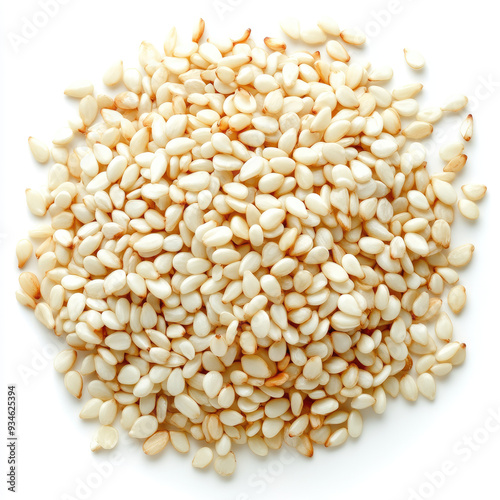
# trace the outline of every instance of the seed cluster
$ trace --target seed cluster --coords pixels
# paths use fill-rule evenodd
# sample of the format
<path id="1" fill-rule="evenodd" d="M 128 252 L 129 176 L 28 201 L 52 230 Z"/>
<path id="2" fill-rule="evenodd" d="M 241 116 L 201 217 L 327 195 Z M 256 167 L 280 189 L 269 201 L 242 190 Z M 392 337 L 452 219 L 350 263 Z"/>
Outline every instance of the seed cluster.
<path id="1" fill-rule="evenodd" d="M 197 22 L 191 42 L 180 42 L 174 28 L 168 36 L 162 53 L 149 43 L 140 44 L 140 70 L 114 63 L 104 75 L 105 85 L 125 87 L 114 96 L 96 95 L 91 82 L 78 82 L 66 89 L 66 95 L 79 99 L 79 115 L 54 137 L 52 150 L 34 137 L 28 140 L 35 159 L 44 164 L 52 157 L 47 188 L 26 190 L 27 204 L 33 215 L 52 218 L 28 233 L 39 244 L 35 252 L 42 281 L 32 272 L 22 272 L 17 297 L 48 328 L 65 337 L 68 347 L 57 356 L 54 364 L 70 394 L 81 399 L 85 385 L 90 396 L 79 417 L 100 421 L 91 450 L 114 448 L 119 438 L 114 423 L 121 412 L 121 425 L 131 436 L 144 440 L 144 453 L 156 455 L 169 443 L 182 454 L 190 450 L 189 436 L 208 445 L 197 450 L 192 466 L 203 469 L 213 461 L 218 474 L 231 475 L 236 463 L 231 445 L 245 443 L 261 457 L 286 442 L 308 457 L 313 455 L 313 443 L 335 447 L 362 434 L 362 411 L 371 407 L 378 415 L 385 411 L 387 394 L 415 401 L 419 394 L 434 400 L 436 380 L 465 360 L 465 344 L 453 340 L 453 327 L 440 299 L 448 288 L 448 305 L 455 314 L 464 308 L 467 295 L 456 270 L 470 262 L 475 247 L 468 244 L 449 250 L 457 194 L 451 183 L 467 162 L 462 140 L 443 146 L 440 153 L 445 165 L 441 173 L 428 174 L 425 147 L 417 141 L 428 137 L 443 113 L 461 111 L 468 102 L 464 96 L 452 97 L 440 107 L 421 110 L 415 98 L 423 86 L 415 82 L 389 91 L 383 86 L 392 78 L 392 69 L 352 63 L 344 44 L 362 45 L 366 37 L 356 29 L 340 30 L 336 22 L 324 17 L 315 28 L 302 30 L 296 19 L 282 22 L 284 33 L 307 44 L 326 44 L 327 58 L 306 50 L 287 55 L 284 41 L 266 37 L 267 50 L 255 45 L 248 29 L 239 40 L 224 38 L 202 42 L 204 21 Z M 457 209 L 468 219 L 476 219 L 486 186 L 466 185 Z M 22 239 L 16 249 L 20 268 L 34 252 L 31 241 Z M 425 61 L 418 52 L 404 49 L 409 66 L 421 69 Z M 459 131 L 466 142 L 472 138 L 473 119 L 469 114 Z M 84 137 L 86 145 L 69 148 L 75 137 Z"/>

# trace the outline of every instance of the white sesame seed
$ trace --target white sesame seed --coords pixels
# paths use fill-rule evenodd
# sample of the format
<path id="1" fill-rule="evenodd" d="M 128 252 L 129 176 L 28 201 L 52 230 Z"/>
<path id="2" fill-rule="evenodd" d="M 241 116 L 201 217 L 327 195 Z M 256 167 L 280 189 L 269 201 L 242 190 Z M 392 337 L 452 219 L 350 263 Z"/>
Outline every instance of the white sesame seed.
<path id="1" fill-rule="evenodd" d="M 67 95 L 71 97 L 80 98 L 80 99 L 88 95 L 93 93 L 94 87 L 90 81 L 86 80 L 81 80 L 73 83 L 67 87 L 64 92 Z"/>
<path id="2" fill-rule="evenodd" d="M 460 285 L 452 288 L 448 295 L 448 304 L 451 310 L 456 314 L 460 313 L 465 306 L 466 298 L 466 291 L 464 286 Z"/>
<path id="3" fill-rule="evenodd" d="M 330 62 L 318 51 L 290 52 L 283 40 L 267 36 L 260 45 L 250 39 L 250 28 L 233 41 L 230 37 L 204 39 L 205 21 L 197 19 L 190 40 L 182 41 L 173 27 L 161 52 L 146 41 L 139 46 L 140 70 L 115 61 L 102 78 L 106 86 L 125 85 L 118 93 L 94 96 L 91 82 L 74 83 L 65 92 L 79 99 L 79 115 L 54 135 L 52 152 L 38 140 L 29 138 L 29 146 L 38 162 L 56 161 L 49 171 L 48 186 L 26 191 L 27 206 L 35 216 L 49 215 L 52 221 L 29 231 L 30 237 L 41 240 L 35 252 L 41 281 L 31 272 L 20 274 L 17 301 L 34 310 L 36 318 L 69 345 L 53 361 L 71 395 L 81 398 L 84 374 L 94 378 L 86 385 L 92 399 L 82 407 L 81 419 L 98 419 L 101 425 L 90 446 L 93 451 L 117 445 L 116 416 L 132 437 L 144 439 L 143 450 L 148 456 L 160 453 L 170 443 L 180 454 L 190 451 L 189 435 L 207 445 L 196 452 L 192 466 L 205 469 L 215 458 L 215 470 L 225 476 L 235 472 L 234 444 L 245 444 L 260 457 L 286 443 L 311 458 L 314 444 L 338 447 L 350 437 L 360 437 L 363 425 L 360 411 L 371 406 L 378 415 L 386 412 L 388 395 L 415 401 L 420 393 L 431 401 L 436 396 L 435 376 L 442 376 L 465 361 L 465 344 L 452 341 L 453 325 L 441 306 L 445 285 L 451 285 L 447 303 L 456 314 L 465 306 L 466 292 L 455 269 L 469 264 L 475 247 L 469 244 L 449 249 L 457 195 L 452 183 L 467 162 L 464 146 L 472 137 L 473 120 L 470 114 L 459 128 L 463 139 L 440 147 L 444 171 L 430 175 L 425 147 L 419 141 L 428 137 L 445 112 L 460 111 L 467 103 L 465 96 L 450 97 L 443 106 L 420 109 L 416 97 L 424 86 L 417 82 L 386 91 L 384 84 L 394 76 L 391 67 L 350 62 L 347 45 L 362 45 L 367 37 L 357 29 L 340 29 L 334 20 L 323 16 L 316 26 L 301 28 L 298 19 L 284 20 L 282 30 L 292 38 L 312 45 L 325 44 Z M 458 211 L 471 220 L 480 215 L 476 202 L 485 195 L 486 186 L 471 184 L 461 187 L 466 199 L 458 200 Z M 27 239 L 15 246 L 19 267 L 26 265 L 34 249 Z M 422 55 L 405 48 L 405 59 L 414 70 L 424 67 Z M 87 142 L 73 146 L 82 136 Z M 435 318 L 435 329 L 426 325 Z"/>
<path id="4" fill-rule="evenodd" d="M 322 16 L 322 17 L 318 23 L 317 23 L 320 28 L 327 34 L 333 36 L 340 36 L 340 30 L 337 22 L 331 18 L 327 16 Z"/>
<path id="5" fill-rule="evenodd" d="M 192 466 L 196 468 L 204 468 L 208 466 L 212 462 L 213 458 L 213 452 L 210 448 L 206 447 L 201 447 L 196 453 L 193 458 L 192 462 Z"/>
<path id="6" fill-rule="evenodd" d="M 477 205 L 472 201 L 463 199 L 458 201 L 458 208 L 461 214 L 465 217 L 470 220 L 476 220 L 479 216 L 479 209 Z"/>
<path id="7" fill-rule="evenodd" d="M 466 106 L 468 102 L 468 98 L 463 95 L 455 95 L 449 97 L 444 103 L 441 107 L 442 111 L 457 112 L 462 109 Z"/>
<path id="8" fill-rule="evenodd" d="M 468 184 L 462 186 L 462 190 L 464 194 L 469 200 L 474 201 L 478 201 L 482 199 L 485 195 L 487 190 L 486 186 L 479 184 Z"/>
<path id="9" fill-rule="evenodd" d="M 419 391 L 423 396 L 430 400 L 434 400 L 436 393 L 436 384 L 434 378 L 428 373 L 422 373 L 417 379 L 417 383 Z"/>
<path id="10" fill-rule="evenodd" d="M 405 59 L 408 65 L 413 69 L 418 70 L 422 69 L 425 65 L 425 60 L 419 52 L 412 49 L 406 49 L 405 47 L 404 52 Z"/>

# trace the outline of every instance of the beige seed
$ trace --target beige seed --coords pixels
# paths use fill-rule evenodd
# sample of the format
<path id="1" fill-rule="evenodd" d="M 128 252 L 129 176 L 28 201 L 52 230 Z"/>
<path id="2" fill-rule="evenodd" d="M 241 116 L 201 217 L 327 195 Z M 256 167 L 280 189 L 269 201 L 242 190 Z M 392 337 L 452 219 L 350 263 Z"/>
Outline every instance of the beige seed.
<path id="1" fill-rule="evenodd" d="M 329 40 L 326 45 L 326 50 L 328 54 L 332 59 L 343 62 L 348 62 L 350 59 L 350 57 L 346 50 L 338 41 L 334 40 Z"/>
<path id="2" fill-rule="evenodd" d="M 118 442 L 119 434 L 115 428 L 111 426 L 101 426 L 98 431 L 96 435 L 95 439 L 101 448 L 108 450 L 114 448 Z"/>
<path id="3" fill-rule="evenodd" d="M 402 377 L 400 381 L 400 387 L 401 393 L 405 399 L 412 402 L 417 400 L 418 396 L 418 388 L 414 378 L 408 374 Z"/>
<path id="4" fill-rule="evenodd" d="M 67 349 L 62 351 L 55 357 L 54 362 L 54 369 L 60 373 L 65 373 L 69 371 L 73 366 L 77 358 L 77 352 L 72 349 Z"/>
<path id="5" fill-rule="evenodd" d="M 129 436 L 136 438 L 147 438 L 151 436 L 155 433 L 158 428 L 158 421 L 154 416 L 150 415 L 145 415 L 137 418 L 129 432 Z"/>
<path id="6" fill-rule="evenodd" d="M 205 22 L 201 17 L 195 24 L 193 30 L 192 37 L 192 41 L 196 43 L 198 43 L 202 37 L 204 33 L 205 29 Z"/>
<path id="7" fill-rule="evenodd" d="M 413 69 L 418 70 L 422 69 L 425 65 L 425 60 L 423 56 L 419 52 L 412 49 L 406 49 L 405 47 L 404 52 L 405 59 L 408 65 Z"/>
<path id="8" fill-rule="evenodd" d="M 390 156 L 397 151 L 398 147 L 397 143 L 386 139 L 381 139 L 373 142 L 371 146 L 371 152 L 379 158 L 386 158 Z"/>
<path id="9" fill-rule="evenodd" d="M 331 434 L 327 441 L 325 445 L 327 447 L 335 447 L 340 446 L 346 442 L 349 436 L 348 430 L 345 428 L 339 428 Z"/>
<path id="10" fill-rule="evenodd" d="M 202 469 L 208 466 L 212 462 L 213 458 L 213 452 L 210 448 L 206 447 L 202 447 L 196 452 L 193 458 L 192 463 L 193 467 Z"/>
<path id="11" fill-rule="evenodd" d="M 99 414 L 99 410 L 103 403 L 103 401 L 97 398 L 93 398 L 86 402 L 79 415 L 80 418 L 85 420 L 98 418 Z"/>
<path id="12" fill-rule="evenodd" d="M 436 354 L 436 360 L 439 362 L 446 362 L 453 358 L 461 348 L 461 344 L 457 342 L 453 342 L 446 344 L 442 347 L 439 350 Z"/>
<path id="13" fill-rule="evenodd" d="M 473 133 L 473 118 L 471 114 L 469 114 L 461 125 L 460 130 L 460 132 L 465 141 L 469 141 L 472 137 Z"/>
<path id="14" fill-rule="evenodd" d="M 317 24 L 326 34 L 333 36 L 340 36 L 340 30 L 337 22 L 333 19 L 327 16 L 322 16 L 320 20 Z"/>
<path id="15" fill-rule="evenodd" d="M 82 395 L 83 383 L 82 377 L 80 373 L 76 371 L 68 371 L 65 375 L 64 380 L 64 384 L 69 393 L 76 398 L 80 399 Z"/>
<path id="16" fill-rule="evenodd" d="M 434 378 L 428 373 L 422 373 L 417 379 L 417 383 L 419 391 L 422 395 L 431 401 L 435 399 L 436 391 L 436 384 Z"/>
<path id="17" fill-rule="evenodd" d="M 16 293 L 16 299 L 21 305 L 35 309 L 37 304 L 36 303 L 34 299 L 30 296 L 23 290 L 17 290 Z"/>
<path id="18" fill-rule="evenodd" d="M 400 100 L 413 98 L 416 95 L 422 90 L 423 86 L 421 83 L 411 83 L 413 84 L 408 84 L 397 88 L 392 91 L 392 96 L 393 94 L 394 99 Z"/>
<path id="19" fill-rule="evenodd" d="M 471 261 L 472 257 L 475 247 L 471 244 L 465 244 L 460 246 L 453 249 L 448 255 L 448 262 L 451 266 L 456 267 L 462 267 L 466 265 Z"/>
<path id="20" fill-rule="evenodd" d="M 433 124 L 437 122 L 441 119 L 443 115 L 443 111 L 438 107 L 433 107 L 425 109 L 418 112 L 415 118 L 419 121 L 427 122 Z"/>
<path id="21" fill-rule="evenodd" d="M 36 275 L 30 272 L 22 272 L 19 277 L 19 283 L 24 292 L 35 300 L 40 298 L 40 284 Z"/>
<path id="22" fill-rule="evenodd" d="M 472 201 L 466 199 L 458 201 L 458 208 L 461 214 L 465 217 L 470 220 L 476 220 L 479 216 L 479 209 L 477 205 Z"/>
<path id="23" fill-rule="evenodd" d="M 318 44 L 325 43 L 327 39 L 326 35 L 322 29 L 318 27 L 313 27 L 311 28 L 302 29 L 300 33 L 300 37 L 303 42 L 309 44 L 314 45 Z"/>
<path id="24" fill-rule="evenodd" d="M 438 199 L 442 202 L 447 205 L 453 205 L 457 200 L 457 195 L 454 189 L 450 183 L 444 181 L 434 177 L 432 180 L 432 185 L 435 194 Z"/>
<path id="25" fill-rule="evenodd" d="M 440 156 L 444 161 L 448 162 L 454 158 L 462 154 L 464 147 L 463 143 L 459 142 L 452 142 L 441 147 L 439 151 Z"/>
<path id="26" fill-rule="evenodd" d="M 467 160 L 467 156 L 465 154 L 461 154 L 451 159 L 448 163 L 443 169 L 444 172 L 460 172 L 463 168 L 465 165 Z"/>
<path id="27" fill-rule="evenodd" d="M 359 437 L 361 435 L 363 427 L 363 422 L 361 414 L 358 410 L 352 410 L 349 415 L 347 422 L 347 430 L 350 437 L 355 438 Z"/>
<path id="28" fill-rule="evenodd" d="M 445 312 L 441 312 L 438 317 L 436 321 L 435 329 L 436 335 L 439 339 L 445 341 L 449 341 L 452 339 L 453 331 L 453 326 L 451 321 L 449 317 Z"/>
<path id="29" fill-rule="evenodd" d="M 298 40 L 300 37 L 300 26 L 299 21 L 295 18 L 285 18 L 280 24 L 282 31 L 288 36 L 293 39 Z"/>
<path id="30" fill-rule="evenodd" d="M 442 111 L 457 112 L 463 109 L 467 105 L 468 101 L 467 97 L 463 95 L 455 95 L 450 97 L 449 97 L 441 107 Z"/>
<path id="31" fill-rule="evenodd" d="M 174 403 L 177 409 L 183 414 L 190 419 L 194 419 L 198 418 L 201 413 L 200 409 L 196 401 L 186 394 L 180 394 L 174 397 Z"/>
<path id="32" fill-rule="evenodd" d="M 369 74 L 369 81 L 379 82 L 383 82 L 392 79 L 393 75 L 393 69 L 388 66 L 383 66 L 376 68 L 372 69 Z"/>
<path id="33" fill-rule="evenodd" d="M 282 41 L 276 38 L 266 37 L 264 40 L 265 45 L 270 49 L 274 51 L 283 52 L 286 50 L 286 44 Z"/>
<path id="34" fill-rule="evenodd" d="M 430 123 L 418 121 L 414 121 L 409 125 L 402 131 L 403 135 L 409 139 L 418 140 L 423 139 L 427 137 L 432 133 L 433 129 L 432 125 Z"/>
<path id="35" fill-rule="evenodd" d="M 103 81 L 105 85 L 110 86 L 114 86 L 118 84 L 121 80 L 123 76 L 123 61 L 117 61 L 110 66 L 109 66 L 103 76 Z"/>
<path id="36" fill-rule="evenodd" d="M 235 470 L 236 466 L 236 461 L 235 456 L 233 452 L 229 452 L 226 456 L 220 457 L 220 456 L 216 458 L 214 464 L 215 470 L 219 475 L 224 476 L 229 476 L 233 474 Z"/>
<path id="37" fill-rule="evenodd" d="M 190 448 L 189 440 L 184 432 L 170 431 L 170 439 L 171 443 L 175 450 L 181 453 L 188 453 Z"/>
<path id="38" fill-rule="evenodd" d="M 79 109 L 80 116 L 84 125 L 89 126 L 94 122 L 97 116 L 98 112 L 98 105 L 96 100 L 93 96 L 89 95 L 83 98 L 80 102 Z"/>
<path id="39" fill-rule="evenodd" d="M 439 363 L 431 368 L 430 370 L 434 376 L 444 376 L 448 374 L 452 370 L 453 366 L 451 363 Z"/>
<path id="40" fill-rule="evenodd" d="M 269 378 L 272 374 L 266 362 L 260 357 L 256 355 L 246 355 L 241 358 L 242 365 L 244 372 L 253 377 L 260 378 Z"/>
<path id="41" fill-rule="evenodd" d="M 44 216 L 47 210 L 45 198 L 43 196 L 39 191 L 32 189 L 27 189 L 25 192 L 26 196 L 26 200 L 28 207 L 33 215 L 40 217 Z"/>
<path id="42" fill-rule="evenodd" d="M 203 237 L 203 243 L 208 247 L 213 247 L 222 246 L 232 240 L 233 234 L 230 228 L 225 226 L 221 226 L 207 231 Z"/>
<path id="43" fill-rule="evenodd" d="M 29 137 L 28 142 L 31 152 L 36 161 L 43 164 L 48 162 L 50 157 L 50 153 L 49 149 L 45 143 L 40 140 L 33 137 Z"/>
<path id="44" fill-rule="evenodd" d="M 50 330 L 54 329 L 55 323 L 53 313 L 49 305 L 40 301 L 35 308 L 35 316 L 44 326 Z"/>
<path id="45" fill-rule="evenodd" d="M 462 186 L 462 190 L 464 194 L 469 200 L 474 201 L 478 201 L 482 199 L 485 195 L 487 190 L 487 186 L 480 184 L 467 184 Z"/>
<path id="46" fill-rule="evenodd" d="M 90 81 L 86 80 L 81 80 L 73 83 L 67 87 L 64 92 L 67 95 L 71 97 L 80 98 L 80 99 L 88 95 L 93 93 L 94 87 Z"/>
<path id="47" fill-rule="evenodd" d="M 143 446 L 143 450 L 145 454 L 151 456 L 155 455 L 159 453 L 167 446 L 169 439 L 169 435 L 168 431 L 159 431 L 154 434 L 144 441 Z"/>
<path id="48" fill-rule="evenodd" d="M 366 35 L 362 31 L 357 28 L 348 28 L 341 31 L 340 35 L 343 40 L 347 43 L 354 45 L 363 45 L 366 40 Z"/>
<path id="49" fill-rule="evenodd" d="M 462 343 L 461 343 L 457 352 L 451 357 L 450 361 L 453 366 L 457 366 L 462 364 L 465 361 L 466 357 L 466 344 Z"/>
<path id="50" fill-rule="evenodd" d="M 18 242 L 16 246 L 16 256 L 18 260 L 18 267 L 23 268 L 26 263 L 32 255 L 33 247 L 30 241 L 26 239 L 23 239 Z"/>
<path id="51" fill-rule="evenodd" d="M 464 286 L 460 285 L 453 287 L 450 291 L 448 295 L 448 304 L 451 310 L 456 314 L 460 313 L 464 307 L 466 302 L 466 290 Z"/>

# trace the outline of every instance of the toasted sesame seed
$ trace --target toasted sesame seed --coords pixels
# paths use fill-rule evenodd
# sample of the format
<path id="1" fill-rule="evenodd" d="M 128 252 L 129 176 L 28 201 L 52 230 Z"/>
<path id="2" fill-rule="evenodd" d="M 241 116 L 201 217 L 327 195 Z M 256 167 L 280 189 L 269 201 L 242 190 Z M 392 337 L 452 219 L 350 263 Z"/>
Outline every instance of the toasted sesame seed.
<path id="1" fill-rule="evenodd" d="M 143 450 L 145 454 L 150 456 L 155 455 L 161 452 L 165 448 L 168 443 L 169 439 L 169 435 L 168 431 L 159 431 L 154 434 L 144 441 L 143 446 Z"/>
<path id="2" fill-rule="evenodd" d="M 460 128 L 460 132 L 465 141 L 470 141 L 472 137 L 473 133 L 473 118 L 471 114 L 469 114 L 461 125 Z"/>

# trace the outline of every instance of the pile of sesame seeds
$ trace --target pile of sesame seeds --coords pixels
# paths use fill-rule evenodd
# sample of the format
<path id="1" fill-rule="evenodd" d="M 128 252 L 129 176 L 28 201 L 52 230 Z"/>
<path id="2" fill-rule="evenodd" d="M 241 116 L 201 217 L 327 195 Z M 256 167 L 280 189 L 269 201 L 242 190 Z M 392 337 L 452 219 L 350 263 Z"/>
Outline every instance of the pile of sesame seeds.
<path id="1" fill-rule="evenodd" d="M 463 185 L 460 201 L 452 183 L 467 163 L 463 145 L 472 138 L 473 118 L 468 114 L 456 135 L 462 138 L 441 148 L 442 172 L 430 175 L 422 142 L 445 113 L 461 112 L 467 105 L 466 96 L 453 96 L 440 106 L 421 110 L 415 98 L 423 86 L 416 82 L 387 91 L 393 69 L 351 62 L 347 46 L 365 44 L 365 37 L 358 29 L 340 29 L 335 21 L 324 16 L 315 28 L 301 29 L 297 19 L 281 23 L 286 36 L 311 46 L 325 45 L 326 55 L 308 50 L 288 54 L 285 41 L 266 37 L 263 48 L 256 45 L 247 29 L 240 38 L 206 39 L 203 19 L 196 23 L 191 42 L 181 41 L 172 28 L 161 51 L 144 41 L 139 48 L 140 69 L 124 69 L 121 60 L 110 67 L 102 80 L 116 92 L 94 96 L 94 84 L 83 80 L 68 87 L 64 93 L 79 100 L 79 114 L 54 136 L 52 149 L 31 136 L 28 143 L 36 160 L 50 165 L 47 187 L 25 191 L 28 207 L 35 216 L 52 218 L 28 233 L 37 246 L 38 273 L 22 272 L 17 299 L 69 345 L 53 362 L 72 396 L 87 399 L 79 417 L 100 422 L 91 446 L 93 451 L 115 447 L 119 439 L 116 421 L 133 437 L 144 440 L 144 453 L 154 456 L 169 445 L 186 454 L 195 441 L 202 444 L 193 457 L 193 466 L 201 469 L 212 463 L 221 476 L 233 474 L 236 463 L 232 445 L 245 444 L 260 457 L 285 443 L 312 457 L 315 444 L 333 448 L 361 435 L 364 411 L 385 412 L 387 395 L 415 401 L 420 395 L 434 400 L 437 380 L 465 360 L 465 344 L 454 340 L 451 317 L 441 308 L 445 295 L 450 311 L 458 315 L 467 301 L 457 270 L 470 262 L 475 248 L 470 243 L 450 249 L 455 204 L 466 219 L 476 220 L 486 187 L 480 184 Z M 20 269 L 28 262 L 34 250 L 31 240 L 21 240 L 16 249 Z M 408 66 L 417 71 L 426 63 L 416 50 L 403 50 Z"/>

